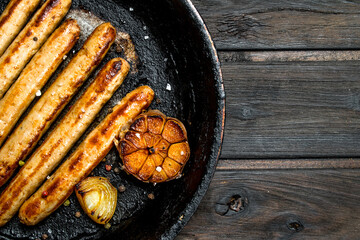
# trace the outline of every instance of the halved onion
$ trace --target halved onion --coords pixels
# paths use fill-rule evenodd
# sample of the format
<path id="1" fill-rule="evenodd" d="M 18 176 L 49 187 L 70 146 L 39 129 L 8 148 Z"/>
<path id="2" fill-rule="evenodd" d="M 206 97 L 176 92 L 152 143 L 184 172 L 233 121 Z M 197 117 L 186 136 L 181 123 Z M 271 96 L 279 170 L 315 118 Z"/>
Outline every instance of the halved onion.
<path id="1" fill-rule="evenodd" d="M 105 224 L 109 222 L 113 215 L 115 211 L 117 202 L 117 189 L 109 182 L 107 178 L 101 177 L 88 177 L 76 185 L 75 192 L 80 204 L 87 215 L 94 221 L 99 224 Z"/>

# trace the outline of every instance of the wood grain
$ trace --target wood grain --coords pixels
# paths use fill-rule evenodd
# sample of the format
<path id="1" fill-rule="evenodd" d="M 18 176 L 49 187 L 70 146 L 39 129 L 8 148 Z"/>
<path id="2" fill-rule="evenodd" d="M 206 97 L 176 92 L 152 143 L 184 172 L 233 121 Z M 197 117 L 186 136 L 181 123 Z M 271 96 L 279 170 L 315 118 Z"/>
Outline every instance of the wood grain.
<path id="1" fill-rule="evenodd" d="M 260 50 L 269 49 L 358 49 L 360 44 L 360 2 L 356 2 L 341 0 L 318 1 L 308 0 L 290 1 L 282 0 L 272 1 L 250 0 L 193 0 L 194 4 L 204 19 L 214 40 L 216 46 L 218 50 L 233 50 L 256 49 Z"/>
<path id="2" fill-rule="evenodd" d="M 359 206 L 360 196 L 360 176 L 358 170 L 274 170 L 270 171 L 216 171 L 214 180 L 196 212 L 188 224 L 175 240 L 238 239 L 357 239 L 360 234 L 359 224 L 360 220 L 360 210 Z M 233 209 L 239 208 L 239 212 L 229 209 L 230 204 Z M 240 196 L 242 206 L 238 206 L 239 200 Z"/>
<path id="3" fill-rule="evenodd" d="M 274 61 L 254 62 L 243 60 L 240 52 L 232 52 L 232 57 L 227 53 L 220 52 L 227 100 L 226 109 L 226 123 L 224 141 L 221 157 L 226 159 L 249 158 L 281 158 L 340 157 L 360 157 L 360 138 L 360 61 L 327 61 L 323 62 L 313 61 Z"/>
<path id="4" fill-rule="evenodd" d="M 327 62 L 332 61 L 360 61 L 360 50 L 320 50 L 314 51 L 310 50 L 306 51 L 281 51 L 277 50 L 275 51 L 221 51 L 219 55 L 220 55 L 222 62 L 239 62 L 243 61 L 260 62 L 269 61 L 280 62 L 284 62 L 321 61 Z"/>
<path id="5" fill-rule="evenodd" d="M 351 169 L 360 168 L 360 158 L 303 158 L 301 159 L 235 159 L 231 160 L 221 159 L 218 163 L 217 170 L 231 170 L 235 171 L 250 170 L 257 170 L 280 169 Z"/>
<path id="6" fill-rule="evenodd" d="M 250 239 L 358 239 L 360 235 L 359 225 L 360 221 L 360 81 L 360 2 L 337 0 L 320 1 L 306 0 L 295 1 L 225 0 L 193 0 L 208 27 L 217 48 L 222 66 L 226 96 L 226 120 L 224 141 L 221 155 L 214 178 L 196 213 L 175 240 Z"/>

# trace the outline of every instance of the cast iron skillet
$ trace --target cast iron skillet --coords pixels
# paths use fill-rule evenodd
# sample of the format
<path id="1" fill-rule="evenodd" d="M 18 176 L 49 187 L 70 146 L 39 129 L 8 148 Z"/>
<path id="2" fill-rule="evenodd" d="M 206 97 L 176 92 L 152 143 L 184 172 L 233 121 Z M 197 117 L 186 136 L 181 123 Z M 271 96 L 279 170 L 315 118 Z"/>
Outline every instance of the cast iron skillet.
<path id="1" fill-rule="evenodd" d="M 203 22 L 190 0 L 73 0 L 72 10 L 92 13 L 105 21 L 110 21 L 118 30 L 129 33 L 135 45 L 139 57 L 138 70 L 128 75 L 122 86 L 104 108 L 84 136 L 100 122 L 112 107 L 128 92 L 141 85 L 148 85 L 154 89 L 156 97 L 150 108 L 162 110 L 166 115 L 178 118 L 184 122 L 188 132 L 191 151 L 190 159 L 185 168 L 183 177 L 167 183 L 154 185 L 142 183 L 123 172 L 118 173 L 105 171 L 105 164 L 112 164 L 114 169 L 118 166 L 119 158 L 115 149 L 108 154 L 106 162 L 102 162 L 94 171 L 94 176 L 107 176 L 115 187 L 122 185 L 126 186 L 126 191 L 118 194 L 118 203 L 116 212 L 111 222 L 112 226 L 109 231 L 94 223 L 84 214 L 79 218 L 75 218 L 75 211 L 82 211 L 74 194 L 70 198 L 71 203 L 69 207 L 62 206 L 48 218 L 35 227 L 27 227 L 19 223 L 18 217 L 14 217 L 9 223 L 0 229 L 0 239 L 32 239 L 41 238 L 42 234 L 47 234 L 49 239 L 173 239 L 189 220 L 197 208 L 209 185 L 214 172 L 219 155 L 223 136 L 225 104 L 225 97 L 219 63 L 214 46 Z M 123 55 L 113 48 L 104 60 L 102 65 L 112 58 Z M 0 10 L 3 11 L 8 1 L 1 1 Z M 75 47 L 77 51 L 83 45 L 81 40 Z M 58 123 L 69 108 L 67 107 L 58 119 Z M 90 84 L 90 78 L 78 95 Z M 148 193 L 154 193 L 154 200 L 148 198 Z M 64 67 L 68 62 L 64 62 L 60 68 Z M 75 98 L 69 105 L 74 104 Z"/>

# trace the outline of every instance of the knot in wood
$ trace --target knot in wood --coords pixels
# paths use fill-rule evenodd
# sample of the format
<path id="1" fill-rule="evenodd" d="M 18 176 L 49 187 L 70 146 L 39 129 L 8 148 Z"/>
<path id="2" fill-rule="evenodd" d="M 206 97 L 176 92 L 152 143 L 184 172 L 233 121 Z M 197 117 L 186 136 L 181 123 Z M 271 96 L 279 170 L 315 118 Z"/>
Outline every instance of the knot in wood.
<path id="1" fill-rule="evenodd" d="M 287 223 L 287 225 L 288 229 L 295 232 L 299 232 L 303 230 L 304 228 L 303 224 L 299 221 L 291 221 Z"/>
<path id="2" fill-rule="evenodd" d="M 244 202 L 240 195 L 233 195 L 235 196 L 231 197 L 230 201 L 228 203 L 229 209 L 235 211 L 235 212 L 239 212 L 239 211 L 244 209 Z"/>
<path id="3" fill-rule="evenodd" d="M 222 196 L 217 202 L 215 206 L 215 212 L 220 215 L 223 216 L 231 216 L 237 214 L 243 213 L 247 207 L 249 203 L 247 198 L 242 195 L 238 194 L 234 194 L 232 195 Z"/>

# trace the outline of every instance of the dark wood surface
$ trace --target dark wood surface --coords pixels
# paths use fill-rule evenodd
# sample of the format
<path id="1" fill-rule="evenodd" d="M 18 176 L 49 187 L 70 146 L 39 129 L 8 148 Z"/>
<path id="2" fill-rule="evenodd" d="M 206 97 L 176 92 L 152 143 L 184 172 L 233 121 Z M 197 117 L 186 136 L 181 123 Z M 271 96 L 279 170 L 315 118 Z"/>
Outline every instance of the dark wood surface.
<path id="1" fill-rule="evenodd" d="M 298 1 L 220 0 L 192 0 L 202 16 L 213 38 L 221 62 L 226 94 L 226 126 L 222 152 L 214 178 L 208 191 L 195 214 L 178 236 L 176 240 L 202 239 L 360 239 L 360 56 L 360 2 L 342 1 L 318 1 L 302 0 Z"/>

